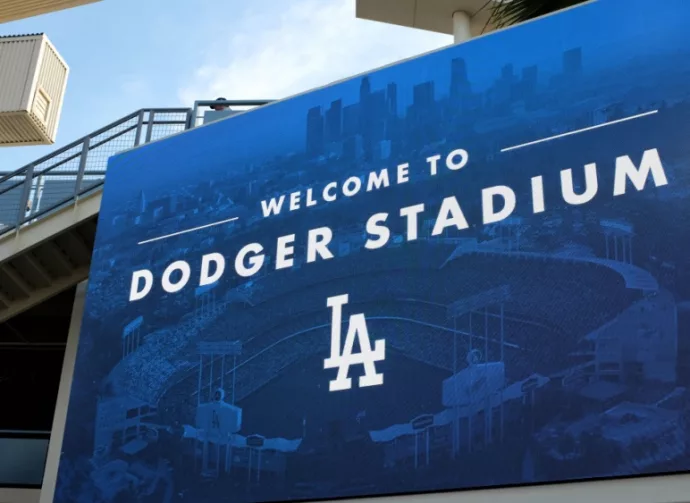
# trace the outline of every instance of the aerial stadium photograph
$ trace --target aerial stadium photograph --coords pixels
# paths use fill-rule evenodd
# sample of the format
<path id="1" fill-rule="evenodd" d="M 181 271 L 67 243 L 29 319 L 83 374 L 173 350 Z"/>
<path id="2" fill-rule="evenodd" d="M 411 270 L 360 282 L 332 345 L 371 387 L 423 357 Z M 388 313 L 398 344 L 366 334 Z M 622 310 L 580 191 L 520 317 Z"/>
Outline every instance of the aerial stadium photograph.
<path id="1" fill-rule="evenodd" d="M 685 25 L 690 7 L 684 0 L 667 0 L 651 13 L 641 0 L 631 0 L 623 13 L 617 1 L 602 1 L 392 65 L 119 154 L 109 160 L 59 471 L 55 502 L 245 502 L 302 501 L 512 486 L 690 471 L 689 443 L 690 233 L 684 221 L 690 194 L 690 148 L 684 139 L 690 134 L 690 36 Z M 541 44 L 545 34 L 559 33 L 560 44 Z"/>

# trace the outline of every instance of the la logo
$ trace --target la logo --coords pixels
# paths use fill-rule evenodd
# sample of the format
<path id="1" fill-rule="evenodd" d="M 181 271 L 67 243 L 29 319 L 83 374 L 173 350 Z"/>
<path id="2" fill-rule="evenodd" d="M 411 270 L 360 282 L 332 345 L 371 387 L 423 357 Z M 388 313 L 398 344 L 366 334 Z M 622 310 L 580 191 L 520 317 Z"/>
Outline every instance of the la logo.
<path id="1" fill-rule="evenodd" d="M 383 385 L 383 373 L 377 373 L 375 362 L 385 361 L 385 339 L 376 340 L 373 351 L 372 349 L 365 317 L 362 313 L 350 315 L 344 346 L 341 354 L 342 308 L 349 300 L 348 294 L 327 298 L 327 305 L 332 311 L 331 338 L 331 352 L 330 357 L 324 360 L 324 369 L 338 368 L 336 380 L 331 380 L 329 384 L 329 391 L 338 391 L 352 389 L 351 379 L 348 375 L 350 366 L 359 364 L 364 366 L 364 375 L 360 376 L 358 381 L 359 387 Z M 358 342 L 360 347 L 360 353 L 353 353 L 355 338 Z"/>

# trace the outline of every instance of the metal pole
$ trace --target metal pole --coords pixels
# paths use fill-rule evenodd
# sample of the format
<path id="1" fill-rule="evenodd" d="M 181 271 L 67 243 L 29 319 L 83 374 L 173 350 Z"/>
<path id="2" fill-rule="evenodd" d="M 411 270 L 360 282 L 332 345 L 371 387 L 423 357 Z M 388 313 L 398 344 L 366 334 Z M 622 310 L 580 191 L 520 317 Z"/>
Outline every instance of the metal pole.
<path id="1" fill-rule="evenodd" d="M 232 390 L 232 405 L 236 404 L 235 403 L 235 392 L 236 372 L 236 355 L 233 355 L 233 369 Z"/>
<path id="2" fill-rule="evenodd" d="M 224 354 L 222 355 L 221 366 L 221 374 L 220 381 L 221 379 L 220 385 L 221 389 L 225 390 L 224 384 L 225 370 L 225 361 L 226 355 Z"/>
<path id="3" fill-rule="evenodd" d="M 233 444 L 234 434 L 231 434 L 230 437 L 228 445 L 226 447 L 226 473 L 229 473 L 231 469 L 232 465 L 232 456 Z"/>
<path id="4" fill-rule="evenodd" d="M 500 305 L 500 340 L 501 344 L 500 353 L 500 358 L 505 370 L 504 355 L 504 305 L 502 302 Z M 503 443 L 504 433 L 504 411 L 503 396 L 504 382 L 500 392 L 500 439 Z"/>
<path id="5" fill-rule="evenodd" d="M 453 357 L 453 366 L 454 388 L 455 399 L 457 400 L 458 388 L 458 384 L 456 376 L 457 372 L 457 317 L 453 316 L 453 326 L 454 330 L 453 335 L 454 348 Z M 453 456 L 454 458 L 459 450 L 460 442 L 459 422 L 459 409 L 457 405 L 453 407 L 454 414 L 453 421 Z"/>
<path id="6" fill-rule="evenodd" d="M 484 359 L 485 363 L 488 363 L 489 359 L 489 343 L 488 322 L 488 307 L 484 307 L 485 315 L 485 355 Z"/>
<path id="7" fill-rule="evenodd" d="M 33 213 L 35 214 L 40 211 L 40 207 L 44 191 L 45 185 L 45 178 L 42 173 L 38 178 L 37 187 L 34 199 L 34 203 L 32 207 Z"/>
<path id="8" fill-rule="evenodd" d="M 609 248 L 609 243 L 608 234 L 606 233 L 604 233 L 605 242 L 606 258 L 609 259 L 609 253 L 610 255 Z"/>
<path id="9" fill-rule="evenodd" d="M 188 110 L 187 113 L 186 121 L 185 126 L 185 130 L 188 130 L 194 127 L 194 123 L 196 115 L 196 103 L 195 106 L 194 110 Z"/>
<path id="10" fill-rule="evenodd" d="M 253 450 L 250 446 L 248 449 L 249 453 L 248 454 L 248 483 L 252 482 L 251 481 L 251 468 L 252 450 Z"/>
<path id="11" fill-rule="evenodd" d="M 213 399 L 213 370 L 214 358 L 215 356 L 212 352 L 210 355 L 210 365 L 209 386 L 209 401 L 210 403 Z"/>
<path id="12" fill-rule="evenodd" d="M 19 206 L 17 216 L 17 227 L 18 227 L 25 222 L 27 214 L 27 207 L 32 184 L 33 182 L 33 175 L 34 165 L 29 165 L 25 173 L 25 178 L 19 203 Z"/>
<path id="13" fill-rule="evenodd" d="M 629 246 L 629 262 L 632 266 L 633 263 L 632 246 L 632 237 L 630 237 Z"/>
<path id="14" fill-rule="evenodd" d="M 457 373 L 457 324 L 456 317 L 454 317 L 453 320 L 453 329 L 454 327 L 453 336 L 453 374 Z"/>
<path id="15" fill-rule="evenodd" d="M 490 398 L 487 387 L 487 391 L 485 399 L 485 424 L 484 428 L 485 440 L 485 445 L 489 443 L 490 439 L 490 434 L 489 427 L 491 423 L 490 416 L 491 412 Z M 488 307 L 485 306 L 484 310 L 485 316 L 485 355 L 484 359 L 486 366 L 485 371 L 488 378 L 489 348 L 489 341 L 488 318 Z"/>
<path id="16" fill-rule="evenodd" d="M 260 480 L 261 466 L 261 457 L 262 449 L 258 449 L 258 453 L 257 458 L 258 456 L 257 471 L 257 482 L 261 481 Z"/>
<path id="17" fill-rule="evenodd" d="M 614 240 L 614 257 L 617 262 L 618 260 L 618 237 L 615 233 L 613 236 Z"/>
<path id="18" fill-rule="evenodd" d="M 202 461 L 202 471 L 207 472 L 208 470 L 208 464 L 209 458 L 208 447 L 209 443 L 208 439 L 204 439 L 202 453 L 203 458 Z"/>
<path id="19" fill-rule="evenodd" d="M 154 120 L 156 112 L 152 110 L 150 111 L 149 112 L 149 118 L 147 128 L 146 139 L 146 143 L 148 143 L 151 141 L 154 123 Z"/>
<path id="20" fill-rule="evenodd" d="M 215 451 L 216 457 L 214 471 L 217 475 L 220 473 L 220 458 L 221 444 L 219 443 L 217 444 L 216 445 Z"/>
<path id="21" fill-rule="evenodd" d="M 428 427 L 425 431 L 426 439 L 426 465 L 430 465 L 430 432 Z"/>
<path id="22" fill-rule="evenodd" d="M 143 126 L 144 110 L 141 110 L 138 115 L 134 144 L 135 147 L 140 145 L 141 134 Z"/>
<path id="23" fill-rule="evenodd" d="M 190 123 L 189 129 L 196 127 L 196 125 L 198 114 L 199 102 L 195 101 L 194 105 L 193 105 Z"/>
<path id="24" fill-rule="evenodd" d="M 472 403 L 473 396 L 470 391 L 470 405 L 468 409 L 468 452 L 471 452 L 472 448 L 473 434 L 472 424 L 473 406 L 473 401 Z M 472 343 L 473 336 L 472 325 L 472 311 L 470 311 L 469 316 L 469 354 L 472 350 L 473 341 Z M 470 383 L 473 376 L 472 363 L 468 362 L 470 375 Z"/>
<path id="25" fill-rule="evenodd" d="M 75 185 L 74 197 L 77 198 L 81 191 L 82 182 L 86 166 L 88 155 L 90 143 L 90 138 L 86 137 L 82 144 L 82 150 L 80 156 L 79 166 L 76 180 Z"/>
<path id="26" fill-rule="evenodd" d="M 201 402 L 202 379 L 203 365 L 203 354 L 200 353 L 199 373 L 198 382 L 198 389 L 197 394 L 198 400 L 197 405 L 199 406 Z"/>
<path id="27" fill-rule="evenodd" d="M 194 437 L 192 444 L 192 454 L 194 461 L 194 470 L 196 473 L 198 466 L 198 461 L 196 448 L 198 444 L 198 438 Z"/>

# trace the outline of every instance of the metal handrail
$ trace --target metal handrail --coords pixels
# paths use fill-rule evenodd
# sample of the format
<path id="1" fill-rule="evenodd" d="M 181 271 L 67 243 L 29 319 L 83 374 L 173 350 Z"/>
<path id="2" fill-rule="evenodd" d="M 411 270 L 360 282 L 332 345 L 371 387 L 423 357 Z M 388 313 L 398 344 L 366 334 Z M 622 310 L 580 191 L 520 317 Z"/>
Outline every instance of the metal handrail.
<path id="1" fill-rule="evenodd" d="M 87 139 L 101 134 L 141 114 L 144 110 L 142 109 L 130 114 L 79 139 L 67 145 L 62 147 L 55 151 L 40 158 L 29 165 L 23 167 L 0 178 L 0 183 L 13 176 L 19 175 L 28 169 L 32 165 L 43 163 L 81 144 Z"/>
<path id="2" fill-rule="evenodd" d="M 197 126 L 199 107 L 225 106 L 254 107 L 269 103 L 273 100 L 212 100 L 195 102 L 193 108 L 151 108 L 137 110 L 13 172 L 0 175 L 0 236 L 32 224 L 62 208 L 75 203 L 79 198 L 92 193 L 103 185 L 107 167 L 107 160 L 111 155 Z M 44 197 L 48 181 L 54 193 Z"/>
<path id="3" fill-rule="evenodd" d="M 116 153 L 189 128 L 192 124 L 190 108 L 153 108 L 138 110 L 111 123 L 15 171 L 0 176 L 0 236 L 40 220 L 47 215 L 78 200 L 82 196 L 92 192 L 103 184 L 107 165 L 107 158 Z M 57 194 L 53 194 L 52 201 L 40 205 L 46 184 L 52 180 L 64 182 Z M 71 184 L 69 192 L 64 189 Z"/>

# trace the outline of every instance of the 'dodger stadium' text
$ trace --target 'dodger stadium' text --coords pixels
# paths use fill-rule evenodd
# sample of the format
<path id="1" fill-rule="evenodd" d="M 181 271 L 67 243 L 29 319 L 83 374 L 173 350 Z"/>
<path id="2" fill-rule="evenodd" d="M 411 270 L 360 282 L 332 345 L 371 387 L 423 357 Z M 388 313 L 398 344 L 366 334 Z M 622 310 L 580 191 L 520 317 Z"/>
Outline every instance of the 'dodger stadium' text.
<path id="1" fill-rule="evenodd" d="M 372 214 L 362 225 L 367 237 L 364 248 L 371 251 L 385 248 L 391 241 L 390 223 L 394 219 L 402 219 L 405 224 L 404 242 L 418 240 L 419 221 L 423 218 L 433 218 L 432 236 L 439 236 L 447 229 L 452 228 L 462 231 L 472 226 L 492 224 L 509 218 L 520 204 L 534 214 L 545 212 L 548 206 L 544 196 L 544 176 L 530 177 L 530 201 L 517 199 L 516 192 L 508 185 L 495 185 L 484 188 L 475 194 L 465 194 L 459 199 L 457 195 L 450 194 L 440 200 L 438 208 L 431 213 L 425 204 L 407 205 L 396 210 Z M 221 280 L 228 270 L 226 258 L 230 260 L 234 274 L 246 279 L 258 273 L 267 263 L 266 257 L 270 254 L 275 257 L 272 265 L 276 270 L 292 268 L 295 263 L 296 245 L 301 239 L 306 256 L 302 262 L 307 264 L 335 257 L 328 245 L 333 241 L 333 231 L 328 225 L 310 229 L 301 235 L 285 234 L 277 237 L 271 249 L 267 251 L 262 244 L 255 242 L 246 244 L 231 258 L 218 251 L 199 256 L 200 273 L 192 284 L 196 287 L 210 285 Z M 572 169 L 560 170 L 560 182 L 562 201 L 569 205 L 583 205 L 589 203 L 599 191 L 599 171 L 613 169 L 613 197 L 624 196 L 629 187 L 640 192 L 647 186 L 659 187 L 669 184 L 658 149 L 650 149 L 643 152 L 618 157 L 605 167 L 592 163 L 584 165 L 584 187 L 575 187 Z M 321 193 L 322 204 L 335 201 L 339 192 L 345 197 L 354 197 L 360 193 L 383 189 L 395 184 L 407 183 L 410 175 L 408 164 L 400 164 L 391 176 L 386 169 L 370 173 L 363 177 L 351 177 L 339 186 L 337 182 L 328 183 L 320 192 L 313 189 L 279 196 L 260 203 L 264 219 L 280 214 L 286 201 L 287 211 L 305 210 L 319 204 L 315 194 Z M 180 291 L 189 285 L 192 278 L 192 265 L 189 260 L 176 260 L 169 264 L 157 280 L 150 269 L 140 269 L 132 272 L 129 302 L 144 299 L 158 283 L 164 292 L 172 294 Z M 459 148 L 446 156 L 436 155 L 427 158 L 424 167 L 424 176 L 437 177 L 442 170 L 457 173 L 473 169 L 468 152 Z M 479 198 L 481 205 L 481 222 L 469 222 L 462 208 L 462 198 Z M 634 162 L 633 158 L 640 159 L 639 163 Z"/>

